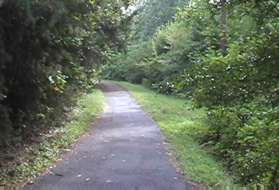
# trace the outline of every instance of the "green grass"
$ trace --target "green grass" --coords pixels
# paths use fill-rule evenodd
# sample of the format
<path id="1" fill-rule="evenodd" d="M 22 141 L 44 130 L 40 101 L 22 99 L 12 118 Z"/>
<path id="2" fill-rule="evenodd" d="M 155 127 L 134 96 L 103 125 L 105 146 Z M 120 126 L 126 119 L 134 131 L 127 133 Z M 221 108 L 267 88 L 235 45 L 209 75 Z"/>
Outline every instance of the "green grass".
<path id="1" fill-rule="evenodd" d="M 194 109 L 192 103 L 184 99 L 180 99 L 173 96 L 165 96 L 154 92 L 141 86 L 123 82 L 116 82 L 119 84 L 129 90 L 136 99 L 143 107 L 157 122 L 159 124 L 175 152 L 178 162 L 187 178 L 214 188 L 215 189 L 224 189 L 223 184 L 233 187 L 232 178 L 226 174 L 224 168 L 203 148 L 199 144 L 197 139 L 203 135 L 206 132 L 207 128 L 204 122 L 206 115 L 206 111 L 202 109 Z"/>
<path id="2" fill-rule="evenodd" d="M 27 148 L 25 152 L 25 156 L 19 164 L 13 168 L 7 168 L 7 171 L 1 171 L 0 180 L 0 186 L 5 186 L 12 187 L 17 186 L 21 183 L 31 180 L 36 177 L 42 172 L 43 172 L 59 159 L 62 153 L 66 150 L 73 144 L 85 133 L 91 129 L 92 123 L 96 118 L 99 113 L 102 112 L 104 103 L 104 97 L 102 92 L 98 90 L 94 90 L 94 92 L 80 97 L 77 104 L 73 110 L 70 114 L 70 120 L 63 127 L 55 129 L 54 133 L 49 135 L 45 140 L 37 145 L 32 146 Z"/>

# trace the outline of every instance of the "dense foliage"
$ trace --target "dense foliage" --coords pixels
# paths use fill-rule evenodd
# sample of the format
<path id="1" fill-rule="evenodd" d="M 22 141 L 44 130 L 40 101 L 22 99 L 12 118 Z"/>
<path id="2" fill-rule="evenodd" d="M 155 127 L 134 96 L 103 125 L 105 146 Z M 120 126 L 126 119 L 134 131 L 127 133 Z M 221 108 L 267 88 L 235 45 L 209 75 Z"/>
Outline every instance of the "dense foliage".
<path id="1" fill-rule="evenodd" d="M 63 117 L 63 113 L 70 101 L 72 96 L 77 95 L 80 90 L 94 85 L 96 77 L 96 67 L 107 58 L 106 52 L 110 49 L 118 50 L 123 49 L 125 45 L 126 17 L 123 13 L 123 9 L 128 6 L 128 1 L 100 0 L 62 0 L 58 1 L 54 0 L 5 0 L 0 2 L 0 107 L 0 147 L 5 147 L 13 145 L 16 143 L 32 139 L 30 136 L 48 126 L 56 126 Z"/>
<path id="2" fill-rule="evenodd" d="M 131 33 L 132 39 L 137 40 L 147 40 L 151 38 L 156 33 L 157 29 L 166 24 L 174 19 L 176 12 L 176 8 L 180 6 L 185 5 L 188 0 L 159 0 L 161 1 L 155 0 L 148 0 L 142 5 L 144 6 L 139 6 L 138 14 L 136 14 L 133 18 L 132 29 Z M 143 1 L 138 1 L 141 2 Z"/>
<path id="3" fill-rule="evenodd" d="M 161 27 L 153 36 L 151 40 L 137 41 L 131 45 L 127 53 L 113 56 L 113 64 L 104 66 L 104 73 L 106 78 L 130 81 L 136 83 L 141 83 L 162 93 L 173 94 L 193 99 L 197 106 L 202 106 L 208 108 L 208 120 L 206 124 L 209 128 L 207 134 L 201 138 L 202 143 L 206 144 L 216 156 L 223 160 L 230 172 L 237 176 L 239 181 L 245 184 L 261 183 L 270 185 L 279 183 L 279 106 L 279 63 L 279 1 L 271 0 L 256 1 L 252 0 L 240 1 L 216 0 L 212 1 L 202 0 L 193 0 L 188 6 L 180 7 L 177 11 L 175 20 Z"/>

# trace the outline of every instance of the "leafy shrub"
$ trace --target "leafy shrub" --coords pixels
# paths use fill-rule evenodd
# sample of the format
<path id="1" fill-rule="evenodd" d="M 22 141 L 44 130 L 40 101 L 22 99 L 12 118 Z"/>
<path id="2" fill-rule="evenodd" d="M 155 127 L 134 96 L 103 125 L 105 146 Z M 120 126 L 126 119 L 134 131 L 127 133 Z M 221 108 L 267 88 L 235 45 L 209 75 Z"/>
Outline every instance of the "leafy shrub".
<path id="1" fill-rule="evenodd" d="M 152 84 L 152 89 L 153 89 L 160 93 L 164 94 L 168 94 L 168 95 L 173 93 L 174 91 L 174 84 L 170 83 L 172 82 L 165 81 L 161 81 L 163 82 L 157 82 L 159 83 Z"/>
<path id="2" fill-rule="evenodd" d="M 117 63 L 113 64 L 105 65 L 102 69 L 102 74 L 105 79 L 114 80 L 125 80 L 130 82 L 133 83 L 141 84 L 143 79 L 144 79 L 145 75 L 143 68 L 143 66 L 138 64 L 126 65 L 128 64 L 118 64 Z"/>
<path id="3" fill-rule="evenodd" d="M 104 79 L 113 80 L 125 80 L 126 68 L 124 64 L 119 64 L 116 63 L 112 64 L 107 64 L 102 67 L 102 75 Z"/>
<path id="4" fill-rule="evenodd" d="M 278 107 L 274 108 L 262 107 L 260 102 L 259 104 L 252 103 L 250 104 L 240 105 L 228 108 L 221 107 L 216 108 L 209 112 L 208 123 L 210 126 L 210 130 L 204 140 L 212 145 L 213 145 L 213 153 L 223 159 L 230 170 L 237 174 L 243 183 L 247 184 L 252 183 L 274 184 L 278 183 L 277 178 L 278 180 L 278 158 L 279 154 L 278 150 L 279 140 L 278 136 L 279 134 L 279 124 L 277 116 L 278 114 Z"/>

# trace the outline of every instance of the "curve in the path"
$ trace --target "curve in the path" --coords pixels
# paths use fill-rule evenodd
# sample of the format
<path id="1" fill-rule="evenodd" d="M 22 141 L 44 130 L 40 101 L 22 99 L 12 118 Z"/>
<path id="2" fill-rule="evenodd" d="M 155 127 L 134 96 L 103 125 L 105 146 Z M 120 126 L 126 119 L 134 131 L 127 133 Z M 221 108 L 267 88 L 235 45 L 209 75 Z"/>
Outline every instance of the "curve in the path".
<path id="1" fill-rule="evenodd" d="M 184 177 L 176 170 L 169 160 L 164 144 L 164 139 L 156 123 L 147 115 L 127 92 L 115 84 L 109 83 L 103 83 L 102 88 L 105 94 L 107 103 L 107 108 L 94 128 L 96 128 L 77 144 L 71 153 L 65 155 L 63 161 L 45 175 L 38 178 L 35 184 L 25 186 L 24 190 L 191 190 L 198 189 L 192 183 L 185 181 Z"/>

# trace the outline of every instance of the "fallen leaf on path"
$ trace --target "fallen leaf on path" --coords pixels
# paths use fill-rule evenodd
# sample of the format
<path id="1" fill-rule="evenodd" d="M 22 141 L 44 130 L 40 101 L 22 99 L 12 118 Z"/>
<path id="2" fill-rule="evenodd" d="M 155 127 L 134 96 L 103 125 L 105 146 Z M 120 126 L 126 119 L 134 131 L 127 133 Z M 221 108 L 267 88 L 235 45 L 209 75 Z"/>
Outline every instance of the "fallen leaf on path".
<path id="1" fill-rule="evenodd" d="M 87 181 L 88 181 L 92 180 L 89 178 L 84 179 Z"/>
<path id="2" fill-rule="evenodd" d="M 31 185 L 34 184 L 34 181 L 29 181 L 27 184 Z"/>

